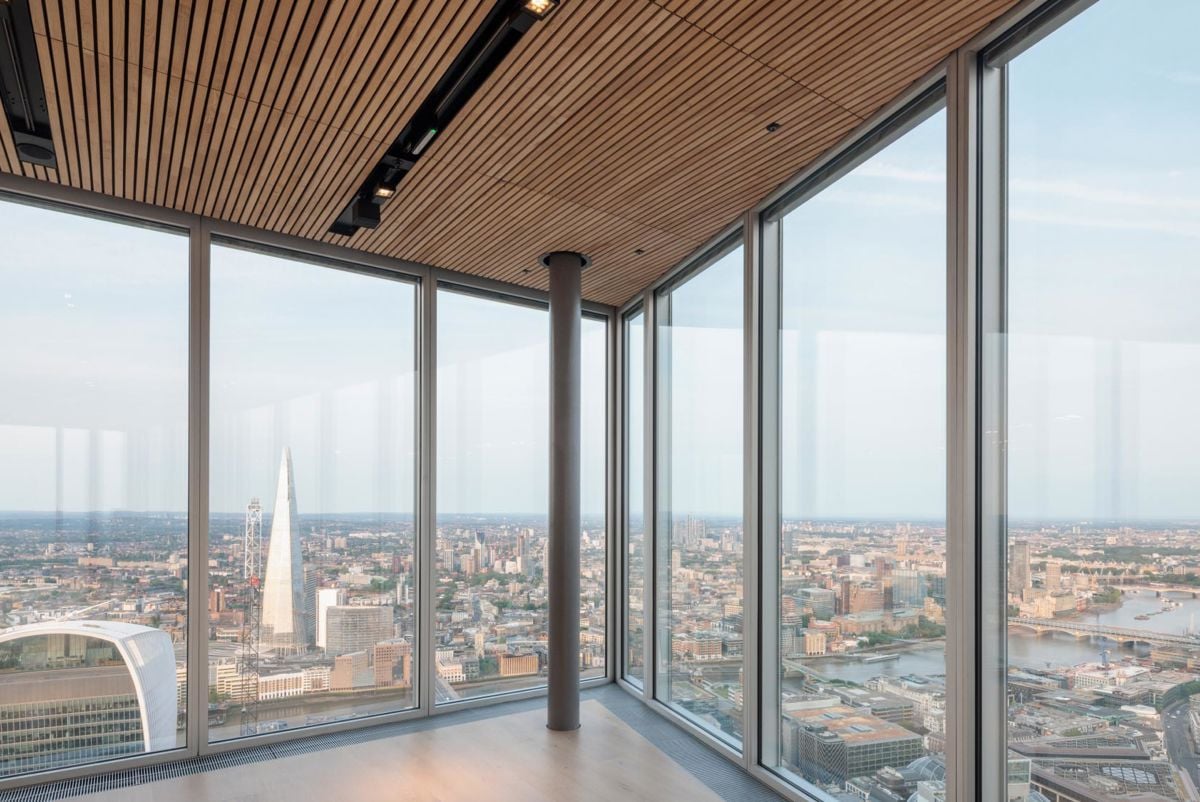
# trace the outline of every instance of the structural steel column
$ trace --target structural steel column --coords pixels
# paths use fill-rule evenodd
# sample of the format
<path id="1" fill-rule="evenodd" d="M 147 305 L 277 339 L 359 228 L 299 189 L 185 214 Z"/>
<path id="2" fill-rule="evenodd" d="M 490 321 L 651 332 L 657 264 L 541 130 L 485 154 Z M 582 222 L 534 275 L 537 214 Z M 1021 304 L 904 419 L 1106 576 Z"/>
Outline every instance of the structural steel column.
<path id="1" fill-rule="evenodd" d="M 581 253 L 551 252 L 540 259 L 549 270 L 550 314 L 550 434 L 549 531 L 547 567 L 549 602 L 548 636 L 549 646 L 547 725 L 550 730 L 569 731 L 579 728 L 580 558 L 581 519 L 580 500 L 581 468 L 581 273 L 589 261 Z"/>

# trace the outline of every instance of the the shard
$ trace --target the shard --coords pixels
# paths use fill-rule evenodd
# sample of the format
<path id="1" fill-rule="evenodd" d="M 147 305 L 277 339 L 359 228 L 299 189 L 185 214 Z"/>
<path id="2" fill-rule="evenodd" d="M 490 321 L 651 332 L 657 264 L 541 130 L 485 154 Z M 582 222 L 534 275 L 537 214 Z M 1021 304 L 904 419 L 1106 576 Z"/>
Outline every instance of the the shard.
<path id="1" fill-rule="evenodd" d="M 309 645 L 308 630 L 305 615 L 303 567 L 292 460 L 289 448 L 285 448 L 282 455 L 276 496 L 271 524 L 265 583 L 263 591 L 261 627 L 261 643 L 263 647 L 283 653 L 292 654 L 306 651 Z"/>

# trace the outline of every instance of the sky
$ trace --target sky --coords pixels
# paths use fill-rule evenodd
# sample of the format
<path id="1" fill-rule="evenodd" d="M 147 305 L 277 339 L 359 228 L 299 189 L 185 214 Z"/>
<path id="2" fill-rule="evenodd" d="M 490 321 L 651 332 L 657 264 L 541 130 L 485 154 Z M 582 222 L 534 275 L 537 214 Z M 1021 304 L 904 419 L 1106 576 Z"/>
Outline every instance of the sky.
<path id="1" fill-rule="evenodd" d="M 1200 518 L 1196 454 L 1200 453 L 1200 317 L 1195 313 L 1200 292 L 1200 71 L 1191 56 L 1200 7 L 1194 0 L 1155 0 L 1153 16 L 1134 0 L 1102 0 L 1010 64 L 1008 463 L 1009 514 L 1018 519 Z M 945 115 L 939 112 L 783 219 L 781 487 L 784 517 L 937 519 L 945 513 Z M 187 242 L 180 234 L 100 221 L 0 199 L 0 510 L 182 509 L 186 499 Z M 282 446 L 293 448 L 301 513 L 412 511 L 414 298 L 412 285 L 221 247 L 212 259 L 212 509 L 236 513 L 251 496 L 271 497 Z M 443 513 L 542 513 L 547 496 L 547 317 L 545 311 L 442 291 L 439 321 L 438 506 Z M 736 251 L 672 291 L 671 352 L 671 505 L 677 514 L 736 517 L 741 511 L 741 256 Z M 597 322 L 585 324 L 584 512 L 603 509 L 604 337 Z M 639 481 L 630 502 L 641 504 Z"/>
<path id="2" fill-rule="evenodd" d="M 0 511 L 184 510 L 187 490 L 187 241 L 182 236 L 0 201 L 0 240 L 15 245 L 0 267 L 0 335 L 12 346 L 0 350 Z M 271 511 L 283 447 L 292 449 L 300 515 L 413 512 L 415 501 L 415 284 L 217 244 L 211 258 L 210 423 L 210 506 L 213 512 L 241 512 L 253 496 Z M 534 514 L 546 512 L 548 489 L 548 313 L 543 309 L 439 291 L 438 511 L 445 513 Z M 604 512 L 605 335 L 602 321 L 583 320 L 583 514 Z"/>

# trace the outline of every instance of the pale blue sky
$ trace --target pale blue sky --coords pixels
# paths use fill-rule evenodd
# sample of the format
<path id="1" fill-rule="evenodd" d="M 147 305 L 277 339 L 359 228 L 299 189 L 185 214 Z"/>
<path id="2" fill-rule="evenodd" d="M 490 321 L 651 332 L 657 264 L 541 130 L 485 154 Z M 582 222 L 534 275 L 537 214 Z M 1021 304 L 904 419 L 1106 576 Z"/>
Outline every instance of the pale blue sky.
<path id="1" fill-rule="evenodd" d="M 1103 0 L 1012 63 L 1010 108 L 1010 511 L 1016 518 L 1200 517 L 1194 455 L 1200 452 L 1200 323 L 1195 311 L 1200 291 L 1200 71 L 1192 56 L 1200 2 L 1175 0 Z M 944 505 L 944 115 L 939 114 L 789 216 L 784 223 L 784 512 L 787 516 L 940 518 Z M 0 200 L 0 509 L 182 509 L 186 490 L 186 239 Z M 231 250 L 213 263 L 213 509 L 235 512 L 250 495 L 271 496 L 282 443 L 294 449 L 302 513 L 411 509 L 412 291 L 409 286 Z M 546 312 L 443 293 L 438 507 L 445 512 L 543 512 L 546 500 Z M 678 289 L 673 507 L 705 515 L 740 514 L 740 270 L 726 264 Z M 585 512 L 602 508 L 604 394 L 596 378 L 585 378 Z M 589 377 L 602 375 L 603 336 L 585 337 Z"/>

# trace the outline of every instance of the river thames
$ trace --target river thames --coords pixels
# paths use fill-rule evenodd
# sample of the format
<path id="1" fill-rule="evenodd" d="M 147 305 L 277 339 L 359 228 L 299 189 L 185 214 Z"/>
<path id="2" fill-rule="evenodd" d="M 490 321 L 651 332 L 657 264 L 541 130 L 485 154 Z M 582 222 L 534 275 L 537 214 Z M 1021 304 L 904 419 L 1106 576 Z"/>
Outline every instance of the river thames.
<path id="1" fill-rule="evenodd" d="M 1010 665 L 1030 669 L 1043 669 L 1099 661 L 1101 649 L 1107 649 L 1112 660 L 1135 654 L 1134 650 L 1101 638 L 1078 639 L 1071 634 L 1049 633 L 1038 636 L 1023 628 L 1010 628 L 1008 635 L 1008 660 Z M 1081 613 L 1070 620 L 1182 635 L 1200 625 L 1200 600 L 1187 597 L 1174 599 L 1180 606 L 1167 610 L 1163 610 L 1163 599 L 1146 592 L 1124 595 L 1122 604 L 1116 609 Z M 865 664 L 858 658 L 828 657 L 796 660 L 808 669 L 825 677 L 863 683 L 876 676 L 937 675 L 945 673 L 944 641 L 937 641 L 925 646 L 916 646 L 899 652 L 899 660 Z M 1149 620 L 1137 620 L 1137 615 L 1147 615 Z M 1139 653 L 1145 655 L 1144 646 Z"/>

